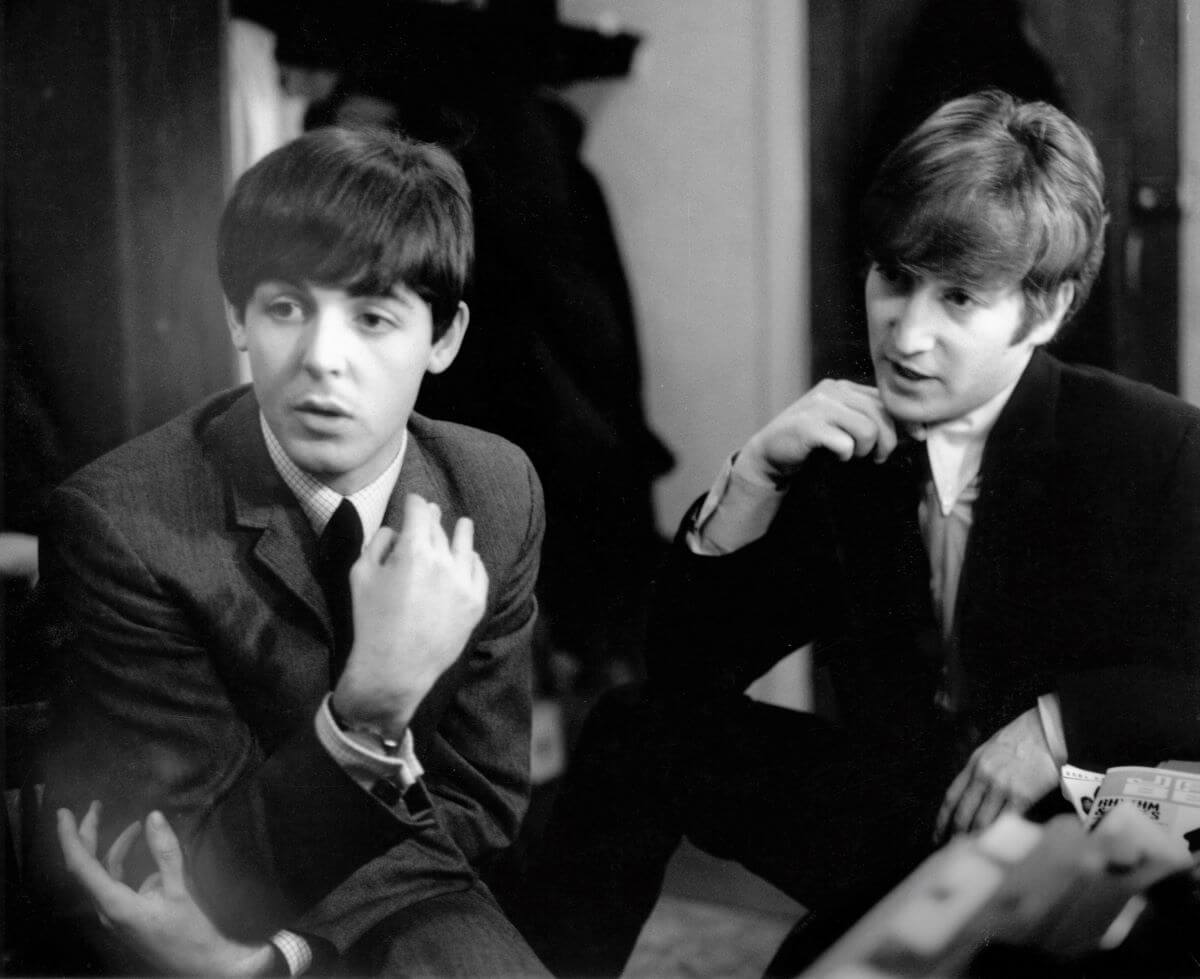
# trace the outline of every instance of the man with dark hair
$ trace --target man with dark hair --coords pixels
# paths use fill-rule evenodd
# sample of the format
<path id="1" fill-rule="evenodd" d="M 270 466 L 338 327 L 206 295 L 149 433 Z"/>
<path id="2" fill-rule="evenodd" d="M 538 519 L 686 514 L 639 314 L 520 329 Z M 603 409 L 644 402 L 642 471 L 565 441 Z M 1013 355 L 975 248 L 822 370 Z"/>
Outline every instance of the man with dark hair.
<path id="1" fill-rule="evenodd" d="M 534 586 L 543 527 L 540 484 L 521 451 L 493 435 L 416 416 L 412 410 L 423 375 L 450 367 L 468 324 L 463 295 L 472 257 L 471 207 L 464 175 L 447 152 L 382 133 L 322 130 L 266 156 L 239 180 L 220 224 L 219 263 L 233 343 L 248 356 L 254 384 L 216 397 L 83 469 L 53 493 L 45 539 L 42 588 L 65 670 L 47 762 L 44 808 L 58 827 L 43 826 L 38 848 L 63 929 L 71 918 L 91 939 L 85 955 L 65 968 L 239 973 L 303 971 L 315 956 L 343 956 L 355 972 L 442 974 L 540 973 L 542 967 L 498 908 L 477 872 L 513 840 L 527 801 Z M 146 848 L 136 843 L 145 814 Z"/>
<path id="2" fill-rule="evenodd" d="M 915 865 L 937 837 L 987 826 L 1004 810 L 1023 812 L 1057 788 L 1062 762 L 1093 768 L 1198 756 L 1200 735 L 1200 411 L 1154 389 L 1100 371 L 1067 367 L 1042 350 L 1085 297 L 1101 261 L 1106 220 L 1101 167 L 1086 135 L 1057 109 L 989 91 L 947 103 L 900 143 L 883 164 L 864 200 L 867 324 L 876 384 L 826 378 L 748 440 L 685 518 L 660 584 L 647 693 L 612 697 L 593 712 L 558 807 L 537 890 L 527 895 L 530 923 L 562 907 L 558 928 L 533 944 L 556 974 L 618 973 L 659 888 L 666 861 L 683 834 L 718 856 L 736 859 L 817 912 L 775 967 L 796 968 Z M 835 695 L 838 722 L 751 701 L 746 686 L 790 652 L 811 643 Z"/>

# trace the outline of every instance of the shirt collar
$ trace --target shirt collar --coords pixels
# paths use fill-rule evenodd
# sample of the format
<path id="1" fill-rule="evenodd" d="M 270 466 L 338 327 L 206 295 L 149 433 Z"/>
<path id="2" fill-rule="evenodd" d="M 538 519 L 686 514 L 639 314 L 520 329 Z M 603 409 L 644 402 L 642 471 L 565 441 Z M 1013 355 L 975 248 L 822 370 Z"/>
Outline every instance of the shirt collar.
<path id="1" fill-rule="evenodd" d="M 948 516 L 963 493 L 978 476 L 987 438 L 1016 387 L 1017 379 L 986 402 L 961 417 L 935 425 L 918 425 L 909 430 L 913 437 L 926 442 L 932 478 L 942 515 Z"/>
<path id="2" fill-rule="evenodd" d="M 296 497 L 305 515 L 319 537 L 343 499 L 349 499 L 358 512 L 363 529 L 364 544 L 369 541 L 382 524 L 384 514 L 398 478 L 407 447 L 408 436 L 405 430 L 399 451 L 386 469 L 372 482 L 348 497 L 343 496 L 300 468 L 286 453 L 261 412 L 259 418 L 269 456 L 281 478 Z"/>

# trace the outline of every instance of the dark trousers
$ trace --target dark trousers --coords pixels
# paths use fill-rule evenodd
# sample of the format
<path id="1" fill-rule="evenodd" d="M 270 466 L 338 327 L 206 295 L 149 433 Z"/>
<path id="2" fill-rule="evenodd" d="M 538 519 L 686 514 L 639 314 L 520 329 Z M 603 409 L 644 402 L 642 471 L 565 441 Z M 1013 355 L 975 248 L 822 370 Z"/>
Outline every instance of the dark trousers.
<path id="1" fill-rule="evenodd" d="M 549 975 L 517 930 L 504 915 L 486 887 L 479 885 L 466 890 L 444 894 L 412 905 L 381 923 L 358 943 L 349 965 L 349 975 L 373 975 L 411 979 L 426 977 L 513 977 L 517 979 L 549 979 Z"/>
<path id="2" fill-rule="evenodd" d="M 558 976 L 618 976 L 658 895 L 667 863 L 683 836 L 715 856 L 735 860 L 819 914 L 830 941 L 928 854 L 935 801 L 893 774 L 887 758 L 856 744 L 842 731 L 822 718 L 737 698 L 699 714 L 666 704 L 641 687 L 625 687 L 605 695 L 588 718 L 546 830 L 510 912 L 545 964 Z"/>

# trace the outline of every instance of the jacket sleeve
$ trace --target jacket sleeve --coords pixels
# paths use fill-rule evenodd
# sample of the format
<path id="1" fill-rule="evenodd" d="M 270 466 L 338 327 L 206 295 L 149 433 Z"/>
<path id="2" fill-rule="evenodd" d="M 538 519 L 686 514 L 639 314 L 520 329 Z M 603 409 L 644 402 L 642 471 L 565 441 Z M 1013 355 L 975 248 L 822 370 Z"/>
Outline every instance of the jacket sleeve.
<path id="1" fill-rule="evenodd" d="M 705 711 L 726 697 L 737 695 L 784 656 L 814 639 L 830 603 L 827 590 L 836 570 L 829 542 L 828 518 L 811 486 L 793 485 L 777 517 L 764 537 L 723 556 L 696 555 L 686 540 L 703 500 L 697 500 L 684 518 L 656 584 L 648 656 L 648 672 L 655 691 L 670 704 Z"/>
<path id="2" fill-rule="evenodd" d="M 233 938 L 261 939 L 279 928 L 312 919 L 313 931 L 342 948 L 382 917 L 409 902 L 471 885 L 481 837 L 498 846 L 499 829 L 456 837 L 464 822 L 448 812 L 456 805 L 478 811 L 511 831 L 524 804 L 527 780 L 511 770 L 512 747 L 495 766 L 444 770 L 437 752 L 422 755 L 433 793 L 444 779 L 453 802 L 431 804 L 423 787 L 391 809 L 356 785 L 329 757 L 316 739 L 310 715 L 281 743 L 265 747 L 254 737 L 187 601 L 154 575 L 151 562 L 135 551 L 101 505 L 79 490 L 62 489 L 54 494 L 45 548 L 42 599 L 50 638 L 62 664 L 62 689 L 47 757 L 47 790 L 37 854 L 53 888 L 64 886 L 52 823 L 55 808 L 66 805 L 79 813 L 94 797 L 105 803 L 100 853 L 123 827 L 156 807 L 165 813 L 183 841 L 195 895 L 221 929 Z M 533 613 L 531 605 L 511 612 L 500 652 L 491 651 L 495 614 L 485 621 L 481 637 L 452 669 L 459 697 L 471 699 L 470 684 L 487 681 L 509 716 L 503 733 L 528 736 L 527 640 Z M 477 709 L 473 722 L 455 704 L 431 720 L 438 734 L 463 757 L 486 756 L 494 744 L 463 745 L 485 729 Z M 154 868 L 144 848 L 127 863 L 127 879 L 135 882 Z M 527 547 L 535 575 L 541 504 Z M 503 701 L 508 686 L 524 691 Z"/>
<path id="3" fill-rule="evenodd" d="M 532 640 L 538 610 L 535 595 L 545 524 L 541 485 L 530 463 L 524 461 L 529 501 L 523 512 L 526 525 L 514 553 L 506 559 L 502 574 L 494 573 L 490 584 L 489 611 L 459 668 L 445 678 L 446 705 L 423 739 L 421 723 L 417 723 L 418 755 L 427 771 L 424 781 L 434 800 L 439 818 L 472 867 L 481 868 L 514 841 L 528 803 L 530 783 L 532 692 Z M 438 710 L 439 697 L 430 697 L 431 708 Z"/>

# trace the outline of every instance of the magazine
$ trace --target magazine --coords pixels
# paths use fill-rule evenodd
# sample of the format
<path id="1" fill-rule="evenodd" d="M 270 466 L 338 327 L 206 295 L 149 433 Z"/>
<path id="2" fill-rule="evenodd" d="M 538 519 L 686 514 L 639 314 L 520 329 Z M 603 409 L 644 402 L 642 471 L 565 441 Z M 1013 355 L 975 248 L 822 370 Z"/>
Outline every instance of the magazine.
<path id="1" fill-rule="evenodd" d="M 1200 773 L 1163 767 L 1121 766 L 1110 768 L 1103 775 L 1063 765 L 1062 779 L 1064 795 L 1075 804 L 1077 812 L 1092 830 L 1118 806 L 1128 806 L 1136 809 L 1167 833 L 1191 841 L 1193 833 L 1200 829 Z"/>

